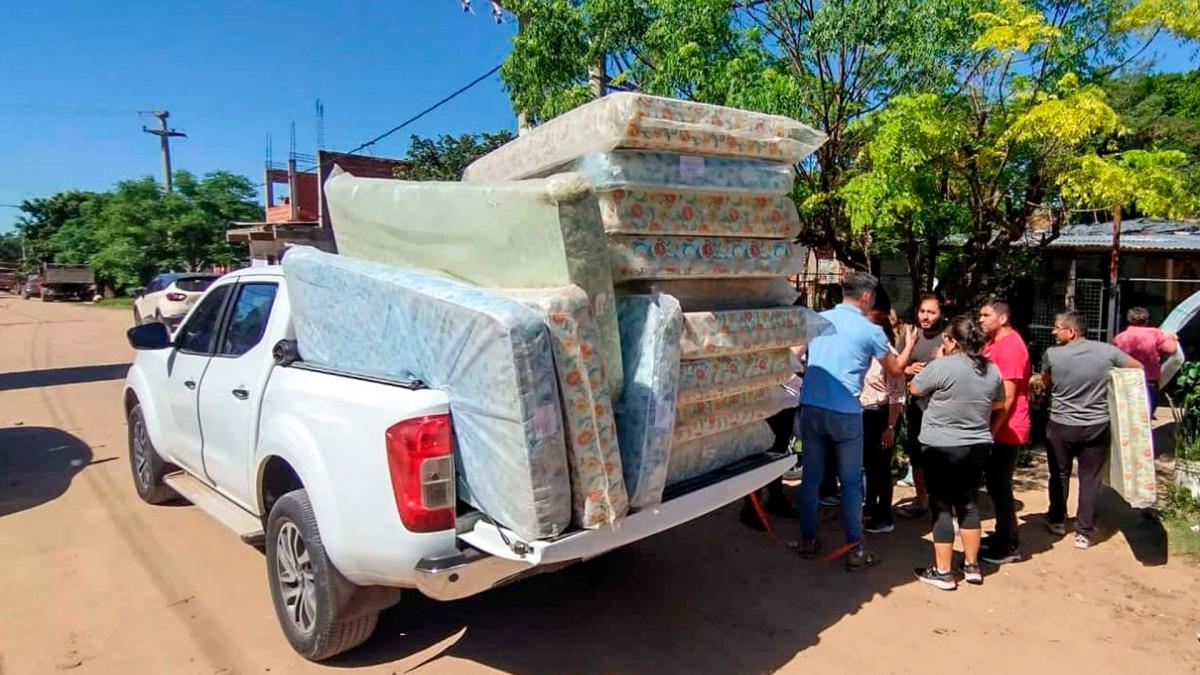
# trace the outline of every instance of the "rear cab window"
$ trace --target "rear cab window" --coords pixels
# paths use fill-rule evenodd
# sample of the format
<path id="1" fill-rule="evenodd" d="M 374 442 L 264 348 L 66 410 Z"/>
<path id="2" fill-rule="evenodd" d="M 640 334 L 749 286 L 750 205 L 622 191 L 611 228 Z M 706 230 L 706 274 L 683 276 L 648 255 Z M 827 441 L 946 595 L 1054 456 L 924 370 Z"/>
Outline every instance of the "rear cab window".
<path id="1" fill-rule="evenodd" d="M 206 290 L 215 282 L 218 277 L 214 276 L 212 277 L 189 277 L 180 279 L 175 282 L 175 286 L 181 291 L 191 293 L 202 292 Z"/>

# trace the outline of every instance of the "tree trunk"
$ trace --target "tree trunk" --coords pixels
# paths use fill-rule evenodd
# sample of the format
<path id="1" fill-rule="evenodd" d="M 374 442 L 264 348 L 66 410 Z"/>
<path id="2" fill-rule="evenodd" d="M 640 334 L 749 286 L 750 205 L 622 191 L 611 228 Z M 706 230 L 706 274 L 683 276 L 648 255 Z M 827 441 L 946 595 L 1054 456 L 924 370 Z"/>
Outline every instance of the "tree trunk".
<path id="1" fill-rule="evenodd" d="M 1113 237 L 1110 264 L 1110 280 L 1108 330 L 1107 338 L 1110 340 L 1115 335 L 1118 324 L 1117 315 L 1119 308 L 1119 296 L 1120 292 L 1119 281 L 1120 249 L 1121 221 L 1121 205 L 1117 204 L 1112 211 Z"/>

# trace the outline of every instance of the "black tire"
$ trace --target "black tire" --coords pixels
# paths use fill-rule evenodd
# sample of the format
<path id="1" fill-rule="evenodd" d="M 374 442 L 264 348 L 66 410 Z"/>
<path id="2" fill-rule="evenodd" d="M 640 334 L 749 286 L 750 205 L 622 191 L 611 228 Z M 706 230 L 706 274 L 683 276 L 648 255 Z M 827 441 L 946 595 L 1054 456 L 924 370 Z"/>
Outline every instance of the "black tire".
<path id="1" fill-rule="evenodd" d="M 41 291 L 41 302 L 50 302 L 51 300 L 50 294 L 44 287 Z"/>
<path id="2" fill-rule="evenodd" d="M 167 323 L 163 318 L 159 309 L 155 311 L 154 321 L 162 324 L 169 327 Z"/>
<path id="3" fill-rule="evenodd" d="M 347 590 L 354 588 L 331 563 L 324 550 L 314 513 L 306 489 L 291 491 L 276 501 L 268 517 L 265 546 L 268 578 L 273 604 L 282 630 L 295 651 L 310 661 L 320 661 L 360 645 L 370 637 L 377 626 L 379 609 L 371 608 L 356 612 L 355 604 L 346 602 Z"/>
<path id="4" fill-rule="evenodd" d="M 134 324 L 136 326 L 140 326 L 143 322 L 140 314 L 135 304 L 133 308 L 133 312 Z"/>
<path id="5" fill-rule="evenodd" d="M 161 458 L 154 447 L 147 431 L 141 405 L 137 404 L 130 412 L 128 419 L 128 450 L 133 481 L 139 497 L 148 504 L 159 504 L 175 499 L 178 495 L 163 482 L 163 477 L 175 469 Z"/>

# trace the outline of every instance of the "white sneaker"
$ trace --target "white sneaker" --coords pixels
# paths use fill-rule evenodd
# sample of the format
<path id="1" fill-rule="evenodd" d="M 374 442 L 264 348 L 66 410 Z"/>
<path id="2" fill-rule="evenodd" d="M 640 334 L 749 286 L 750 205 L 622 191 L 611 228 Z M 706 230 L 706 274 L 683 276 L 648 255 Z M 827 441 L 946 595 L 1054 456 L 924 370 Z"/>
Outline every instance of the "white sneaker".
<path id="1" fill-rule="evenodd" d="M 1089 537 L 1083 534 L 1077 533 L 1075 536 L 1074 547 L 1081 550 L 1086 550 L 1090 548 L 1091 544 Z"/>

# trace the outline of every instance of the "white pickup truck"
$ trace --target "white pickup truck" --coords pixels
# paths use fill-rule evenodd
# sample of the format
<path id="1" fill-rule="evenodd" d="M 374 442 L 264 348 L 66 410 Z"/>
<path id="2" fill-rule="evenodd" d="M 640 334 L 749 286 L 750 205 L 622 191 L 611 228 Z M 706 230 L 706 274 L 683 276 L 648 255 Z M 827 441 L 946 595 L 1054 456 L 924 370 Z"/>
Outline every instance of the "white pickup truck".
<path id="1" fill-rule="evenodd" d="M 448 396 L 417 381 L 387 381 L 311 366 L 298 359 L 285 277 L 279 267 L 259 267 L 228 274 L 213 284 L 173 335 L 159 322 L 130 328 L 129 341 L 138 352 L 123 389 L 131 468 L 138 495 L 152 505 L 183 496 L 252 543 L 265 549 L 268 581 L 278 619 L 289 642 L 304 657 L 318 661 L 360 644 L 374 632 L 379 611 L 399 601 L 400 589 L 413 589 L 438 600 L 460 599 L 517 579 L 584 560 L 695 519 L 761 487 L 790 469 L 792 457 L 763 455 L 668 490 L 661 505 L 630 514 L 609 528 L 570 531 L 552 540 L 525 541 L 455 498 Z"/>

